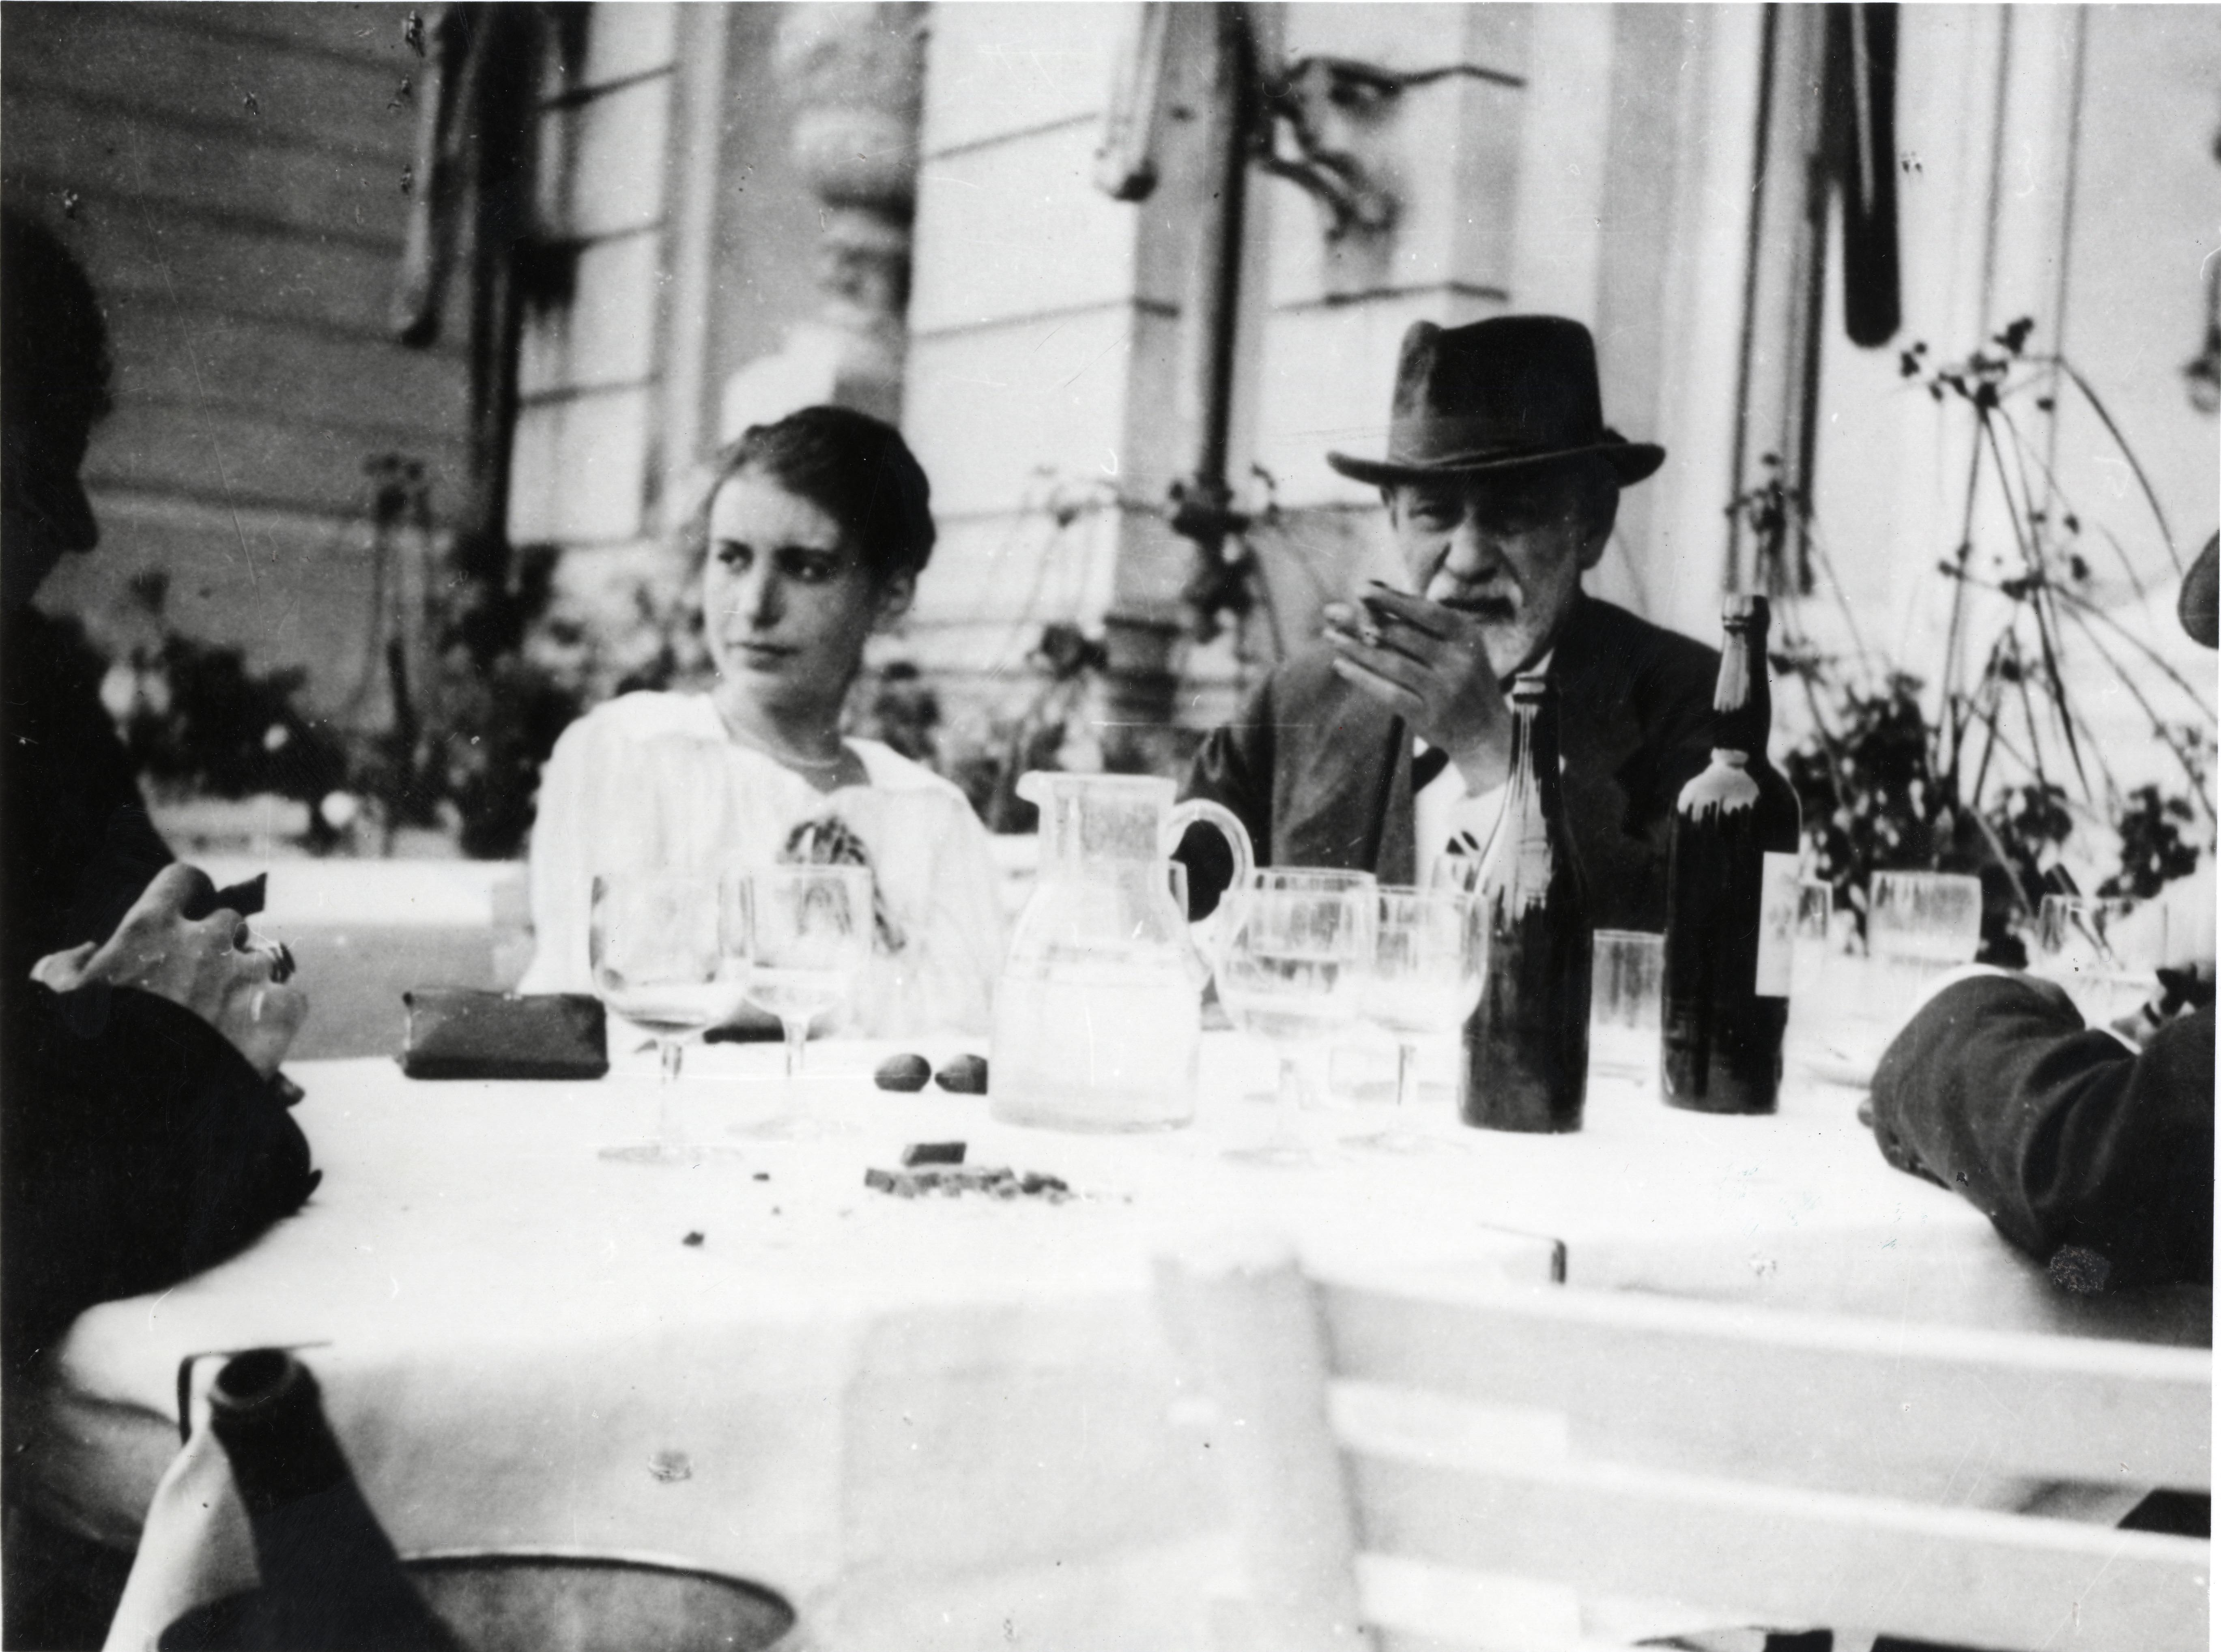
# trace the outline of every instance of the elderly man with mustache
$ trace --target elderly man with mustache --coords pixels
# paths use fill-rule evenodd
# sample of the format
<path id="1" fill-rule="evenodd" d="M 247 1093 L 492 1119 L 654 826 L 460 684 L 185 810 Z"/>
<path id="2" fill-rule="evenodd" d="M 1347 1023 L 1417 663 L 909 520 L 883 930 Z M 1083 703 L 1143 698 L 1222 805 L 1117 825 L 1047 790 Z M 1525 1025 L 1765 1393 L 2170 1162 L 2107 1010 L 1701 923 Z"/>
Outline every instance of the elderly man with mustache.
<path id="1" fill-rule="evenodd" d="M 1627 441 L 1602 422 L 1592 341 L 1580 323 L 1552 316 L 1508 316 L 1448 330 L 1417 322 L 1403 340 L 1386 456 L 1327 455 L 1336 470 L 1380 486 L 1408 588 L 1376 586 L 1358 602 L 1329 605 L 1323 642 L 1286 660 L 1197 754 L 1185 791 L 1231 807 L 1250 829 L 1261 863 L 1369 870 L 1389 883 L 1423 882 L 1443 854 L 1478 856 L 1501 813 L 1511 761 L 1510 679 L 1518 672 L 1543 670 L 1558 688 L 1565 800 L 1597 927 L 1662 929 L 1667 832 L 1678 791 L 1708 760 L 1717 654 L 1582 591 L 1581 578 L 1604 554 L 1623 488 L 1648 478 L 1665 458 L 1659 446 Z M 1230 873 L 1215 835 L 1197 831 L 1183 847 L 1199 910 L 1209 909 Z"/>

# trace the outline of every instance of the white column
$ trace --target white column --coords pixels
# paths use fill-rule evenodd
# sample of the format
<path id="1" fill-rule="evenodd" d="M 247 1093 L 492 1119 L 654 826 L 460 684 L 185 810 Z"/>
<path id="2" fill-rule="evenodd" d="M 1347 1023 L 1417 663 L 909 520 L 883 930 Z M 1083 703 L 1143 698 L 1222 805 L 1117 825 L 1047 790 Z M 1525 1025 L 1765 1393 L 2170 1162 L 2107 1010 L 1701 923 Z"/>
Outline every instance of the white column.
<path id="1" fill-rule="evenodd" d="M 1048 622 L 1171 623 L 1189 554 L 1157 510 L 1180 462 L 1173 385 L 1192 222 L 1203 208 L 1179 140 L 1187 122 L 1172 120 L 1162 179 L 1149 199 L 1136 206 L 1111 201 L 1092 181 L 1102 117 L 1136 9 L 1126 5 L 942 5 L 933 11 L 926 70 L 904 428 L 931 479 L 941 541 L 905 634 L 891 647 L 940 678 L 953 698 L 985 695 L 1023 659 Z M 1174 75 L 1191 74 L 1207 53 L 1208 8 L 1175 8 Z"/>
<path id="2" fill-rule="evenodd" d="M 1607 101 L 1612 114 L 1595 322 L 1606 416 L 1629 437 L 1662 442 L 1668 459 L 1654 478 L 1624 493 L 1614 542 L 1588 586 L 1653 621 L 1706 641 L 1716 639 L 1729 536 L 1724 507 L 1735 491 L 1734 450 L 1759 101 L 1762 14 L 1755 5 L 1624 5 L 1614 10 L 1617 42 Z"/>

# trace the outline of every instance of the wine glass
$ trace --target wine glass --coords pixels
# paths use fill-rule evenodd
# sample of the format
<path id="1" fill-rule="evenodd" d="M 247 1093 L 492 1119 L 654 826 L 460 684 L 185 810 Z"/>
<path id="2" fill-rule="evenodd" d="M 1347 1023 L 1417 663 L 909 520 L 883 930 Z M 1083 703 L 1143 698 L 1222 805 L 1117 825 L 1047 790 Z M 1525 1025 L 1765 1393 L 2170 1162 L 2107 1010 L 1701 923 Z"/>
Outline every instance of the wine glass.
<path id="1" fill-rule="evenodd" d="M 1472 1013 L 1479 1000 L 1485 961 L 1486 933 L 1474 920 L 1471 898 L 1445 889 L 1390 885 L 1379 888 L 1373 964 L 1363 982 L 1360 1010 L 1365 1018 L 1388 1032 L 1398 1042 L 1397 1123 L 1380 1132 L 1347 1138 L 1348 1144 L 1402 1154 L 1428 1151 L 1436 1142 L 1406 1127 L 1417 1098 L 1417 1050 L 1422 1039 L 1455 1032 Z"/>
<path id="2" fill-rule="evenodd" d="M 1981 892 L 1979 879 L 1964 874 L 1878 870 L 1870 879 L 1866 929 L 1868 957 L 1861 985 L 1853 1041 L 1855 1066 L 1870 1075 L 1874 1064 L 1936 980 L 1951 969 L 1974 961 L 1980 941 Z"/>
<path id="3" fill-rule="evenodd" d="M 2142 1007 L 2156 990 L 2158 953 L 2147 957 L 2129 943 L 2130 919 L 2138 908 L 2135 901 L 2124 898 L 2101 898 L 2050 894 L 2043 898 L 2029 970 L 2031 974 L 2053 982 L 2066 991 L 2089 1026 L 2101 1027 Z M 2149 938 L 2164 945 L 2164 923 Z"/>
<path id="4" fill-rule="evenodd" d="M 1870 882 L 1868 936 L 1870 954 L 1906 963 L 1946 968 L 1973 961 L 1980 946 L 1982 906 L 1980 884 L 1974 877 L 1958 874 L 1898 871 L 1875 872 Z"/>
<path id="5" fill-rule="evenodd" d="M 1267 868 L 1254 872 L 1242 892 L 1217 973 L 1221 1003 L 1237 1027 L 1277 1046 L 1280 1060 L 1273 1135 L 1260 1146 L 1229 1150 L 1227 1156 L 1239 1161 L 1273 1166 L 1299 1166 L 1318 1162 L 1295 1131 L 1301 1092 L 1296 1048 L 1304 1043 L 1322 1042 L 1355 1020 L 1364 979 L 1372 965 L 1378 913 L 1376 881 L 1369 873 Z"/>
<path id="6" fill-rule="evenodd" d="M 804 1073 L 805 1044 L 814 1020 L 845 1002 L 869 961 L 874 932 L 873 873 L 861 866 L 820 864 L 763 867 L 737 876 L 744 894 L 746 946 L 750 962 L 748 1000 L 779 1018 L 785 1036 L 785 1111 L 767 1120 L 734 1126 L 735 1135 L 794 1140 L 822 1134 L 827 1127 L 803 1119 L 794 1110 L 795 1082 Z"/>
<path id="7" fill-rule="evenodd" d="M 681 1069 L 685 1041 L 737 1012 L 746 993 L 747 962 L 744 936 L 729 892 L 715 877 L 663 871 L 597 874 L 591 883 L 589 947 L 596 992 L 610 1012 L 650 1033 L 659 1048 L 659 1139 L 605 1148 L 602 1156 L 631 1163 L 697 1164 L 703 1151 L 683 1142 L 673 1092 Z"/>

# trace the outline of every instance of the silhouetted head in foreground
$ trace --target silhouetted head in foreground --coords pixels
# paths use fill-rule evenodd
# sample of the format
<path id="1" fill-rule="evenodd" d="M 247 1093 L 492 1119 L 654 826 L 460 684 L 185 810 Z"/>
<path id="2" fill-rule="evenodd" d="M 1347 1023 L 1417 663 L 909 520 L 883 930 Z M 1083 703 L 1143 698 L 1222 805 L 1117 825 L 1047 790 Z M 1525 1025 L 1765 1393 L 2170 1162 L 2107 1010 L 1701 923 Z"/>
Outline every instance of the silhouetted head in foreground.
<path id="1" fill-rule="evenodd" d="M 92 427 L 109 410 L 111 367 L 106 325 L 91 282 L 75 256 L 46 225 L 16 209 L 0 210 L 0 441 L 4 450 L 4 520 L 0 520 L 0 550 L 6 606 L 24 605 L 63 555 L 93 549 L 99 532 L 79 476 Z"/>

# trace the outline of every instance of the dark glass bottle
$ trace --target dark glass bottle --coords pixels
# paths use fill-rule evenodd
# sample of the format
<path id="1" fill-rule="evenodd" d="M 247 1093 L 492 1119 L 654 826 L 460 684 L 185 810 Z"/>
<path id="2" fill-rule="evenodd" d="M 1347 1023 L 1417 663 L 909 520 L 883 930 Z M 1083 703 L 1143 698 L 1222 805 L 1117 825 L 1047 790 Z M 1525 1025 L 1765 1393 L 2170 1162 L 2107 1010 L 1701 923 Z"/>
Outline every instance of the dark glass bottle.
<path id="1" fill-rule="evenodd" d="M 1513 724 L 1511 774 L 1505 812 L 1480 872 L 1474 921 L 1486 926 L 1487 955 L 1482 997 L 1465 1029 L 1460 1103 L 1464 1122 L 1476 1127 L 1530 1132 L 1567 1132 L 1580 1128 L 1586 1094 L 1592 944 L 1586 890 L 1563 811 L 1555 691 L 1541 673 L 1517 677 L 1511 694 Z"/>
<path id="2" fill-rule="evenodd" d="M 217 1604 L 226 1622 L 193 1626 L 191 1614 L 162 1638 L 164 1647 L 196 1644 L 332 1652 L 360 1648 L 364 1652 L 453 1652 L 458 1643 L 422 1600 L 401 1569 L 395 1549 L 366 1502 L 324 1415 L 315 1377 L 288 1352 L 266 1349 L 235 1356 L 225 1365 L 212 1390 L 212 1424 L 250 1520 L 261 1586 L 250 1594 Z"/>
<path id="3" fill-rule="evenodd" d="M 1715 747 L 1709 767 L 1684 787 L 1671 828 L 1662 995 L 1661 1089 L 1669 1105 L 1720 1113 L 1769 1113 L 1777 1105 L 1796 896 L 1800 813 L 1794 791 L 1766 756 L 1772 714 L 1765 654 L 1770 611 L 1763 597 L 1730 596 L 1723 609 L 1724 635 L 1715 704 Z"/>

